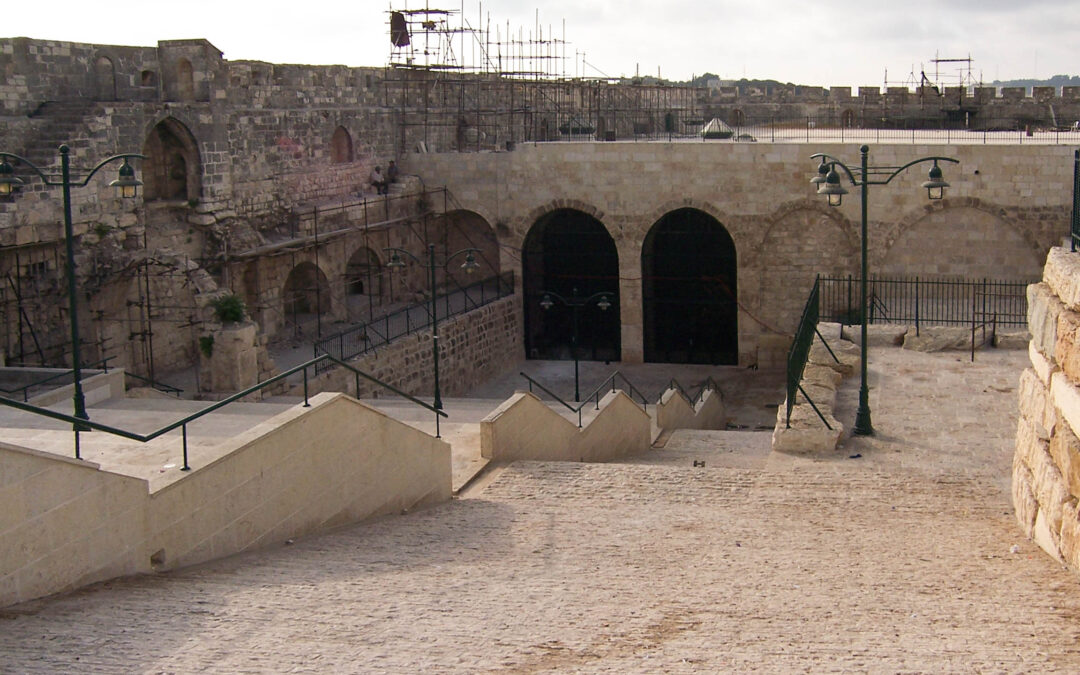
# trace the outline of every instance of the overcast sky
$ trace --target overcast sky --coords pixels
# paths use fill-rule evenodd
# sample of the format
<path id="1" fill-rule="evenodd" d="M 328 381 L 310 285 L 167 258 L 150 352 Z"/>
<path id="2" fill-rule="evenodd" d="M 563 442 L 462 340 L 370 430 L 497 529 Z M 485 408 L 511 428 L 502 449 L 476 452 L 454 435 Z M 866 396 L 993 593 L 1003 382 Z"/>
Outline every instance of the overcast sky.
<path id="1" fill-rule="evenodd" d="M 394 9 L 436 8 L 453 10 L 452 25 L 460 26 L 461 12 L 472 27 L 488 26 L 505 34 L 508 21 L 514 37 L 537 37 L 537 7 L 544 37 L 562 38 L 565 19 L 566 61 L 558 70 L 572 76 L 583 73 L 579 52 L 585 52 L 585 76 L 649 74 L 677 80 L 710 71 L 725 79 L 758 78 L 813 85 L 884 85 L 901 85 L 924 69 L 932 80 L 936 74 L 932 58 L 973 58 L 973 79 L 985 81 L 1080 74 L 1080 7 L 1075 0 L 876 0 L 842 3 L 801 0 L 763 0 L 757 3 L 729 0 L 488 0 L 481 4 L 474 0 L 393 0 Z M 132 2 L 109 5 L 100 2 L 58 0 L 48 3 L 6 2 L 0 21 L 0 35 L 106 44 L 152 46 L 164 39 L 206 38 L 232 60 L 250 59 L 284 63 L 384 66 L 390 58 L 388 0 L 233 1 Z M 456 62 L 479 63 L 475 45 L 455 42 Z M 937 68 L 943 85 L 959 84 L 959 65 L 943 64 Z"/>

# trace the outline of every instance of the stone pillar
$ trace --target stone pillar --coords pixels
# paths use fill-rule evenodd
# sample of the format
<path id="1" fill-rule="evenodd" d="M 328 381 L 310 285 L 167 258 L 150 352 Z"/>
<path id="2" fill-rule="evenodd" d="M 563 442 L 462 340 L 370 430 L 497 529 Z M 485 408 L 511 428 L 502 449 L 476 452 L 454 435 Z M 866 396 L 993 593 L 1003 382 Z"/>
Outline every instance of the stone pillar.
<path id="1" fill-rule="evenodd" d="M 202 390 L 215 393 L 234 393 L 255 385 L 258 381 L 258 357 L 257 325 L 253 322 L 227 324 L 211 333 L 213 340 L 209 357 L 204 350 L 200 358 L 200 377 Z"/>
<path id="2" fill-rule="evenodd" d="M 621 325 L 621 361 L 625 363 L 640 363 L 644 362 L 643 339 L 643 300 L 641 274 L 641 249 L 639 241 L 634 241 L 624 237 L 620 242 L 619 251 L 619 305 Z"/>
<path id="3" fill-rule="evenodd" d="M 1080 441 L 1077 437 L 1080 429 L 1080 256 L 1055 247 L 1049 253 L 1041 282 L 1028 287 L 1028 323 L 1032 339 L 1029 346 L 1031 365 L 1021 376 L 1019 386 L 1019 418 L 1013 466 L 1012 492 L 1015 514 L 1024 532 L 1051 556 L 1080 572 L 1080 517 L 1077 510 L 1080 493 Z"/>

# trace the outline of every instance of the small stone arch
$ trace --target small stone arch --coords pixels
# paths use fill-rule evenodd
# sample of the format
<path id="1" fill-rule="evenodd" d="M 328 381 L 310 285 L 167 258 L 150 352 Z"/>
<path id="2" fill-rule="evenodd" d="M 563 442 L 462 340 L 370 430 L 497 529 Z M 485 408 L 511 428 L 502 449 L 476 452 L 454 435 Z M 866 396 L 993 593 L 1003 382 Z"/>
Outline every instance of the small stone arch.
<path id="1" fill-rule="evenodd" d="M 500 268 L 499 247 L 495 232 L 484 217 L 475 212 L 463 209 L 445 212 L 438 220 L 436 235 L 442 243 L 440 247 L 449 254 L 469 248 L 480 249 L 473 256 L 479 267 L 468 275 L 459 267 L 464 260 L 464 254 L 460 259 L 455 258 L 454 263 L 446 269 L 447 276 L 462 286 L 499 275 Z"/>
<path id="2" fill-rule="evenodd" d="M 740 127 L 745 126 L 746 120 L 744 111 L 738 108 L 736 108 L 731 110 L 729 120 L 729 124 L 733 127 Z"/>
<path id="3" fill-rule="evenodd" d="M 322 270 L 313 263 L 305 261 L 298 264 L 289 272 L 282 290 L 282 308 L 286 319 L 297 325 L 301 325 L 313 316 L 327 315 L 331 310 L 331 295 L 328 280 Z"/>
<path id="4" fill-rule="evenodd" d="M 873 263 L 876 272 L 884 276 L 934 276 L 1011 279 L 1033 279 L 1041 276 L 1045 250 L 1032 240 L 1030 234 L 1002 217 L 1000 212 L 972 199 L 963 198 L 959 200 L 944 200 L 902 219 L 887 234 L 880 249 L 880 258 Z"/>
<path id="5" fill-rule="evenodd" d="M 145 69 L 140 72 L 140 87 L 156 87 L 158 82 L 157 73 L 153 70 Z"/>
<path id="6" fill-rule="evenodd" d="M 116 88 L 116 77 L 114 63 L 108 56 L 100 55 L 95 59 L 93 71 L 94 75 L 95 99 L 99 101 L 113 101 L 117 99 Z"/>
<path id="7" fill-rule="evenodd" d="M 334 131 L 331 140 L 331 160 L 333 164 L 349 163 L 354 161 L 354 154 L 353 141 L 350 133 L 342 126 L 338 126 Z"/>
<path id="8" fill-rule="evenodd" d="M 382 263 L 378 254 L 370 248 L 362 247 L 353 252 L 347 263 L 345 274 L 346 296 L 370 296 L 374 298 L 382 298 Z"/>
<path id="9" fill-rule="evenodd" d="M 183 101 L 191 101 L 195 100 L 194 76 L 192 63 L 187 58 L 179 58 L 176 65 L 177 88 L 178 100 Z"/>
<path id="10" fill-rule="evenodd" d="M 144 172 L 144 200 L 190 201 L 199 198 L 201 193 L 201 162 L 197 142 L 187 127 L 177 119 L 171 117 L 158 122 L 148 134 L 143 150 L 146 159 L 143 164 Z"/>
<path id="11" fill-rule="evenodd" d="M 855 111 L 851 109 L 844 109 L 841 115 L 841 126 L 844 128 L 855 128 L 857 125 L 858 117 Z"/>

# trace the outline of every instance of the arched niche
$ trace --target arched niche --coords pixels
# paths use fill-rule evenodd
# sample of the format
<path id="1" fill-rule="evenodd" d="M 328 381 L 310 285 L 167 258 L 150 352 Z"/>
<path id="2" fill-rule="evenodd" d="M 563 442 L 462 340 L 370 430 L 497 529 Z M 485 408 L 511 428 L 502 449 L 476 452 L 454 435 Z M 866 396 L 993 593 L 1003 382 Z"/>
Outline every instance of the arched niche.
<path id="1" fill-rule="evenodd" d="M 181 58 L 177 61 L 176 68 L 178 101 L 191 101 L 195 100 L 195 92 L 193 70 L 192 62 L 185 58 Z"/>
<path id="2" fill-rule="evenodd" d="M 376 298 L 381 298 L 382 292 L 382 265 L 378 254 L 373 250 L 367 247 L 361 247 L 352 254 L 347 262 L 345 276 L 345 291 L 347 296 L 370 296 Z"/>
<path id="3" fill-rule="evenodd" d="M 575 209 L 563 208 L 546 213 L 533 224 L 525 238 L 522 264 L 526 354 L 529 358 L 550 359 L 572 359 L 574 309 L 558 301 L 545 311 L 540 304 L 545 292 L 555 293 L 565 298 L 587 298 L 599 292 L 609 292 L 617 299 L 619 295 L 618 253 L 613 239 L 601 222 L 591 215 Z M 619 302 L 602 311 L 595 302 L 578 309 L 577 355 L 581 359 L 616 361 L 621 359 L 621 327 Z"/>
<path id="4" fill-rule="evenodd" d="M 331 161 L 335 164 L 348 163 L 354 161 L 354 157 L 353 142 L 350 134 L 344 127 L 338 126 L 333 133 L 331 141 Z"/>
<path id="5" fill-rule="evenodd" d="M 642 251 L 642 278 L 644 333 L 644 358 L 646 362 L 738 364 L 737 258 L 733 240 L 722 224 L 709 214 L 693 208 L 681 208 L 667 213 L 654 224 L 644 239 Z"/>
<path id="6" fill-rule="evenodd" d="M 148 136 L 143 149 L 146 158 L 144 165 L 144 201 L 168 200 L 187 201 L 198 199 L 201 193 L 201 165 L 197 143 L 188 128 L 174 118 L 168 118 L 156 124 Z"/>
<path id="7" fill-rule="evenodd" d="M 98 56 L 95 60 L 93 74 L 94 72 L 95 99 L 99 101 L 112 101 L 116 100 L 116 80 L 114 64 L 112 60 L 105 56 Z"/>

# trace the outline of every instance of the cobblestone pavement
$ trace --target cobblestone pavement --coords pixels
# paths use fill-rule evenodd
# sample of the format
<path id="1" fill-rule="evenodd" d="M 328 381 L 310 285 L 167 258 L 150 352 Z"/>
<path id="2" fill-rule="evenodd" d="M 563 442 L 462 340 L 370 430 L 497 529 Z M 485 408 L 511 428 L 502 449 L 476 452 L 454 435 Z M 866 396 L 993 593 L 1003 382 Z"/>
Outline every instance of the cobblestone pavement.
<path id="1" fill-rule="evenodd" d="M 948 354 L 930 356 L 883 350 L 872 354 L 872 407 L 878 436 L 848 440 L 833 457 L 801 458 L 769 453 L 767 432 L 676 432 L 665 448 L 624 464 L 518 463 L 495 469 L 462 500 L 162 576 L 125 579 L 0 611 L 0 672 L 391 672 L 775 672 L 808 671 L 936 672 L 1080 672 L 1080 590 L 1077 579 L 1023 538 L 1011 514 L 1004 475 L 1011 464 L 1016 382 L 1025 354 L 989 352 L 972 365 Z M 847 419 L 852 396 L 848 382 L 837 416 Z"/>

